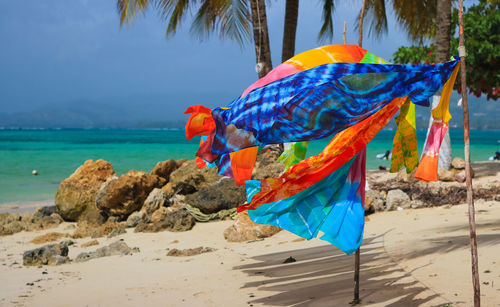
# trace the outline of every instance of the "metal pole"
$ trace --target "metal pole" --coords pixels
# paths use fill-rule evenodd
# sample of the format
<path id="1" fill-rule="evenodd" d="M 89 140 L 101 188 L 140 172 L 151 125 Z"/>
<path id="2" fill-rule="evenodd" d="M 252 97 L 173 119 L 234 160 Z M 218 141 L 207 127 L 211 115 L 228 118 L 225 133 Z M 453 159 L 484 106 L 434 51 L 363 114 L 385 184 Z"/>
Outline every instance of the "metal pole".
<path id="1" fill-rule="evenodd" d="M 459 49 L 461 77 L 461 85 L 464 129 L 464 156 L 466 164 L 466 183 L 467 191 L 468 213 L 470 232 L 471 262 L 472 262 L 472 279 L 474 294 L 474 307 L 480 307 L 480 288 L 478 268 L 478 260 L 476 234 L 475 219 L 475 214 L 473 196 L 471 171 L 470 160 L 470 152 L 469 115 L 467 97 L 466 72 L 464 35 L 463 22 L 463 0 L 459 0 Z"/>

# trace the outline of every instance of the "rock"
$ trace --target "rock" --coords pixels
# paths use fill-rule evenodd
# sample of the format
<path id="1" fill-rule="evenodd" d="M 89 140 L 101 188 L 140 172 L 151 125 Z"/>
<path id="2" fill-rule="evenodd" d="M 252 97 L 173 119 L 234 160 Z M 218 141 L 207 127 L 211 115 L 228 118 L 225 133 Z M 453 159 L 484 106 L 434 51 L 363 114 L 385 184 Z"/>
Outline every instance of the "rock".
<path id="1" fill-rule="evenodd" d="M 450 170 L 438 169 L 438 180 L 440 181 L 444 181 L 448 182 L 455 181 L 455 174 L 454 172 Z"/>
<path id="2" fill-rule="evenodd" d="M 259 152 L 257 156 L 257 160 L 254 167 L 252 174 L 252 180 L 260 180 L 270 178 L 276 178 L 280 176 L 285 170 L 285 166 L 281 163 L 276 161 L 281 154 L 282 154 L 282 150 L 278 147 L 274 146 L 275 147 L 267 147 Z"/>
<path id="3" fill-rule="evenodd" d="M 57 214 L 53 213 L 47 216 L 41 213 L 36 214 L 26 213 L 21 214 L 15 213 L 0 213 L 0 235 L 10 235 L 24 230 L 26 231 L 30 231 L 46 229 L 54 227 L 58 225 L 63 221 L 61 217 Z"/>
<path id="4" fill-rule="evenodd" d="M 457 157 L 452 160 L 451 165 L 454 169 L 460 170 L 464 170 L 466 165 L 464 159 Z"/>
<path id="5" fill-rule="evenodd" d="M 167 256 L 177 256 L 175 257 L 184 256 L 192 256 L 204 253 L 216 251 L 215 250 L 214 248 L 206 247 L 196 247 L 198 248 L 193 248 L 180 250 L 175 248 L 170 250 L 167 254 Z"/>
<path id="6" fill-rule="evenodd" d="M 117 229 L 113 229 L 115 230 L 111 231 L 107 237 L 110 238 L 121 235 L 122 234 L 124 234 L 128 232 L 123 228 L 119 228 Z"/>
<path id="7" fill-rule="evenodd" d="M 416 208 L 421 208 L 428 207 L 423 201 L 419 200 L 411 200 L 410 205 L 410 207 L 415 209 Z"/>
<path id="8" fill-rule="evenodd" d="M 142 206 L 149 193 L 155 188 L 161 188 L 167 181 L 163 178 L 138 171 L 132 170 L 126 174 L 119 177 L 114 176 L 110 178 L 103 183 L 96 196 L 96 206 L 110 215 L 120 216 L 123 219 L 133 212 L 139 210 Z"/>
<path id="9" fill-rule="evenodd" d="M 195 223 L 195 219 L 188 213 L 184 209 L 179 209 L 162 207 L 153 213 L 152 218 L 152 224 L 141 223 L 135 228 L 134 232 L 157 232 L 165 230 L 176 232 L 189 230 L 193 227 Z"/>
<path id="10" fill-rule="evenodd" d="M 31 243 L 38 244 L 42 244 L 44 243 L 56 241 L 64 237 L 67 237 L 68 235 L 63 233 L 55 232 L 49 232 L 49 233 L 42 235 L 36 237 L 30 241 Z"/>
<path id="11" fill-rule="evenodd" d="M 284 172 L 285 168 L 285 167 L 282 163 L 278 162 L 274 162 L 265 166 L 259 165 L 257 164 L 252 173 L 252 179 L 255 180 L 260 180 L 270 178 L 277 178 Z"/>
<path id="12" fill-rule="evenodd" d="M 67 239 L 69 240 L 64 240 L 59 243 L 60 244 L 66 246 L 70 246 L 75 244 L 75 242 L 71 240 Z"/>
<path id="13" fill-rule="evenodd" d="M 248 217 L 248 212 L 244 211 L 244 212 L 239 213 L 234 225 L 231 226 L 226 229 L 223 234 L 225 239 L 230 242 L 241 242 L 259 239 L 269 237 L 275 234 L 281 230 L 280 228 L 275 226 L 269 225 L 263 225 L 255 223 Z"/>
<path id="14" fill-rule="evenodd" d="M 466 180 L 466 178 L 465 169 L 461 171 L 459 171 L 456 175 L 455 173 L 454 180 L 455 180 L 459 182 L 465 182 Z M 475 173 L 473 169 L 471 167 L 471 178 L 473 178 L 475 177 Z M 459 181 L 459 180 L 463 180 L 464 181 Z"/>
<path id="15" fill-rule="evenodd" d="M 466 180 L 465 172 L 462 174 L 458 174 L 460 173 L 455 174 L 455 180 L 460 183 L 464 183 Z"/>
<path id="16" fill-rule="evenodd" d="M 110 216 L 107 220 L 107 222 L 112 223 L 117 223 L 121 222 L 121 217 L 117 216 Z"/>
<path id="17" fill-rule="evenodd" d="M 417 168 L 414 169 L 411 173 L 407 173 L 406 168 L 404 167 L 400 169 L 397 174 L 396 179 L 397 180 L 404 182 L 414 182 L 418 180 L 419 179 L 414 178 L 415 173 Z"/>
<path id="18" fill-rule="evenodd" d="M 46 216 L 51 216 L 52 214 L 56 214 L 56 207 L 55 205 L 53 206 L 45 206 L 36 208 L 35 212 L 33 215 L 33 219 L 40 219 Z M 60 216 L 59 213 L 58 216 Z"/>
<path id="19" fill-rule="evenodd" d="M 165 179 L 168 181 L 170 178 L 170 174 L 180 166 L 175 160 L 171 159 L 168 159 L 170 160 L 158 162 L 154 168 L 151 172 L 152 175 L 156 175 Z"/>
<path id="20" fill-rule="evenodd" d="M 42 247 L 36 249 L 25 251 L 23 255 L 23 265 L 27 266 L 50 265 L 57 265 L 69 262 L 68 253 L 68 248 L 66 245 L 58 244 L 53 244 L 51 245 L 46 245 Z"/>
<path id="21" fill-rule="evenodd" d="M 365 191 L 365 199 L 371 199 L 371 204 L 368 206 L 371 208 L 367 208 L 367 204 L 365 200 L 365 212 L 366 210 L 367 209 L 369 209 L 369 212 L 375 212 L 384 211 L 385 209 L 385 197 L 379 192 L 375 190 L 370 189 L 370 190 Z"/>
<path id="22" fill-rule="evenodd" d="M 94 239 L 95 240 L 92 240 L 82 244 L 80 247 L 82 248 L 86 248 L 92 246 L 99 245 L 99 242 L 98 241 Z"/>
<path id="23" fill-rule="evenodd" d="M 95 204 L 96 195 L 102 183 L 115 174 L 111 163 L 103 160 L 92 161 L 87 159 L 84 164 L 77 169 L 70 177 L 61 182 L 57 191 L 55 198 L 55 203 L 57 211 L 64 220 L 71 221 L 76 221 L 93 211 L 97 211 Z"/>
<path id="24" fill-rule="evenodd" d="M 401 190 L 399 189 L 394 189 L 396 190 L 392 190 L 388 191 L 387 195 L 386 206 L 386 210 L 389 211 L 396 210 L 398 206 L 404 209 L 411 207 L 410 206 L 410 199 L 408 195 Z"/>
<path id="25" fill-rule="evenodd" d="M 268 145 L 258 152 L 256 164 L 258 163 L 261 167 L 264 167 L 271 164 L 275 163 L 280 156 L 283 152 L 283 151 L 279 146 L 269 145 Z"/>
<path id="26" fill-rule="evenodd" d="M 71 236 L 74 239 L 82 238 L 87 237 L 97 238 L 109 235 L 112 232 L 117 229 L 122 229 L 126 227 L 126 222 L 119 223 L 108 221 L 101 225 L 94 224 L 87 221 L 80 221 L 77 226 L 77 227 Z"/>
<path id="27" fill-rule="evenodd" d="M 125 242 L 121 241 L 117 241 L 107 246 L 102 247 L 93 252 L 87 252 L 81 253 L 75 258 L 75 262 L 84 262 L 93 259 L 110 256 L 117 255 L 126 255 L 131 254 L 132 250 Z"/>
<path id="28" fill-rule="evenodd" d="M 13 221 L 9 223 L 7 223 L 5 224 L 0 226 L 0 235 L 9 235 L 20 232 L 24 230 L 23 224 L 19 221 Z"/>
<path id="29" fill-rule="evenodd" d="M 217 168 L 212 168 L 204 167 L 199 169 L 196 165 L 195 160 L 190 160 L 185 162 L 177 169 L 170 174 L 170 178 L 169 183 L 171 184 L 171 188 L 174 194 L 182 194 L 184 195 L 191 194 L 197 191 L 202 187 L 206 185 L 210 185 L 216 183 L 222 176 L 217 173 Z"/>
<path id="30" fill-rule="evenodd" d="M 133 212 L 127 219 L 126 224 L 127 227 L 136 227 L 139 223 L 144 222 L 148 223 L 148 218 L 145 212 L 143 211 Z"/>
<path id="31" fill-rule="evenodd" d="M 186 196 L 185 202 L 194 207 L 199 208 L 202 213 L 208 214 L 215 213 L 221 210 L 234 208 L 246 202 L 246 194 L 244 186 L 237 186 L 232 178 L 227 179 L 223 179 L 213 185 L 203 187 L 196 193 Z"/>
<path id="32" fill-rule="evenodd" d="M 151 216 L 155 211 L 164 206 L 167 202 L 167 194 L 161 189 L 155 188 L 150 192 L 143 205 L 141 211 L 143 211 L 147 216 Z"/>

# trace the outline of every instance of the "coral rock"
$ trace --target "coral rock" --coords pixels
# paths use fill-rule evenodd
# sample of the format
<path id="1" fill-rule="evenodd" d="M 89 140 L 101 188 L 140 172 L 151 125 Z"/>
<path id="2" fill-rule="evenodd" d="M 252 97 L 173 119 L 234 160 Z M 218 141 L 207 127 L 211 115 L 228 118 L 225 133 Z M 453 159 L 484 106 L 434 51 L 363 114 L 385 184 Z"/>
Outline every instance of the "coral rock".
<path id="1" fill-rule="evenodd" d="M 95 203 L 96 196 L 102 183 L 115 174 L 111 163 L 103 160 L 92 161 L 87 159 L 84 164 L 77 169 L 70 177 L 61 182 L 55 197 L 55 203 L 57 211 L 64 220 L 71 221 L 75 221 L 79 220 L 86 215 L 97 210 Z"/>

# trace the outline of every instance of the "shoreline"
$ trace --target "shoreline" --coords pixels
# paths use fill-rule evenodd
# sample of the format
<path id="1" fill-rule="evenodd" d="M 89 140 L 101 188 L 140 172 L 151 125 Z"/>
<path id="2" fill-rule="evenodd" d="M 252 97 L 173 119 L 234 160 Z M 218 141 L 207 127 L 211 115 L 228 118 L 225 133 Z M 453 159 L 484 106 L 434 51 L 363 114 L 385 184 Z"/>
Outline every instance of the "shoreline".
<path id="1" fill-rule="evenodd" d="M 31 201 L 25 202 L 27 201 L 18 202 L 0 203 L 0 213 L 31 213 L 35 212 L 36 208 L 41 207 L 51 206 L 55 205 L 54 199 L 46 199 L 48 200 L 35 201 Z"/>
<path id="2" fill-rule="evenodd" d="M 0 213 L 33 213 L 37 207 L 51 206 L 55 205 L 54 199 L 48 199 L 44 200 L 22 201 L 17 202 L 17 201 L 12 202 L 0 203 Z M 478 161 L 476 162 L 471 162 L 472 166 L 475 171 L 475 178 L 473 178 L 473 183 L 478 184 L 478 177 L 491 176 L 496 176 L 500 171 L 500 161 Z M 373 174 L 378 175 L 383 175 L 384 178 L 391 178 L 397 176 L 398 173 L 391 173 L 387 170 L 388 171 L 384 171 L 377 169 L 366 169 L 367 175 Z M 488 167 L 488 165 L 495 166 L 493 167 Z M 386 161 L 385 159 L 380 161 Z M 55 192 L 54 195 L 55 198 Z"/>

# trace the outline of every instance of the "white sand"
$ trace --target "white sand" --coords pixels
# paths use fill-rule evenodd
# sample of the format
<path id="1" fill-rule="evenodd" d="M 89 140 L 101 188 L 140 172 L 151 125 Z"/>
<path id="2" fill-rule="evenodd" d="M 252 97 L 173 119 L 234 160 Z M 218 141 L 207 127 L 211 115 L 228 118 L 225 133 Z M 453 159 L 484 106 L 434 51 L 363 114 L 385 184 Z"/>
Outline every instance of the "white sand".
<path id="1" fill-rule="evenodd" d="M 114 256 L 57 266 L 22 267 L 22 252 L 40 246 L 28 242 L 34 237 L 47 232 L 57 231 L 71 233 L 66 222 L 58 228 L 37 232 L 24 232 L 0 238 L 0 306 L 248 306 L 268 305 L 273 306 L 305 305 L 310 306 L 348 306 L 352 299 L 353 271 L 353 255 L 347 256 L 334 247 L 321 240 L 304 241 L 285 231 L 265 240 L 249 243 L 227 243 L 221 234 L 233 221 L 226 221 L 204 224 L 198 223 L 192 231 L 180 233 L 164 232 L 154 234 L 130 233 L 120 236 L 130 247 L 139 247 L 141 251 L 130 256 Z M 366 226 L 361 258 L 361 306 L 434 306 L 451 302 L 455 306 L 472 306 L 472 294 L 467 209 L 464 204 L 450 208 L 442 207 L 378 213 L 370 216 Z M 483 306 L 500 306 L 500 207 L 500 203 L 477 201 L 476 214 L 482 301 Z M 200 246 L 216 248 L 215 252 L 188 257 L 166 257 L 167 248 L 193 248 Z M 83 251 L 92 251 L 117 239 L 99 238 L 100 245 L 83 248 L 78 247 L 91 238 L 75 240 L 79 246 L 70 246 L 70 259 Z M 298 262 L 287 264 L 281 263 L 291 255 Z"/>

